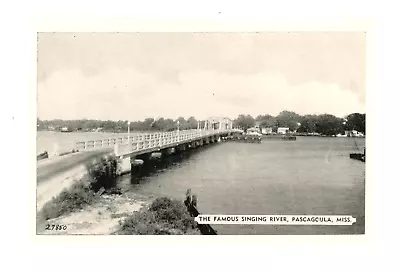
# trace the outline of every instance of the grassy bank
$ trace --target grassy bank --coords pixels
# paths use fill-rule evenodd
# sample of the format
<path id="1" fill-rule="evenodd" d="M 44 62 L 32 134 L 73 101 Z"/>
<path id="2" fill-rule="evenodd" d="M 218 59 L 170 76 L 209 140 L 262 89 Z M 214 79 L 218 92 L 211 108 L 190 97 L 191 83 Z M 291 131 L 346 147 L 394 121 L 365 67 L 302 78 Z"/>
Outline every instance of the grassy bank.
<path id="1" fill-rule="evenodd" d="M 89 163 L 86 166 L 87 175 L 80 180 L 75 182 L 71 187 L 65 189 L 58 195 L 44 205 L 38 216 L 39 220 L 49 220 L 70 213 L 82 210 L 83 209 L 97 201 L 99 197 L 104 191 L 112 189 L 115 185 L 117 166 L 117 158 L 110 156 L 100 158 Z"/>
<path id="2" fill-rule="evenodd" d="M 83 209 L 89 205 L 94 203 L 100 197 L 95 192 L 91 190 L 89 183 L 83 179 L 73 184 L 70 188 L 65 189 L 56 197 L 55 197 L 50 201 L 45 204 L 39 214 L 39 219 L 43 220 L 47 220 L 59 217 L 60 216 Z"/>
<path id="3" fill-rule="evenodd" d="M 129 216 L 124 220 L 120 224 L 119 230 L 114 234 L 131 235 L 200 235 L 197 225 L 193 217 L 192 218 L 183 202 L 165 197 L 161 197 L 154 200 L 150 205 L 145 207 Z"/>

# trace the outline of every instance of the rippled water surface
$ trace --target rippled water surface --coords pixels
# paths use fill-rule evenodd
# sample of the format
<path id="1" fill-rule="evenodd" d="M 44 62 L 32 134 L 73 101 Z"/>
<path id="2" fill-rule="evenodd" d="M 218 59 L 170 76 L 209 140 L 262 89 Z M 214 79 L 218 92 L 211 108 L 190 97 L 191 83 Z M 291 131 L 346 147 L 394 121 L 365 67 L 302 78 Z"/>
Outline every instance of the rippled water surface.
<path id="1" fill-rule="evenodd" d="M 278 226 L 256 225 L 214 225 L 219 234 L 345 234 L 364 233 L 365 163 L 348 158 L 350 152 L 361 152 L 365 144 L 365 139 L 339 138 L 298 137 L 296 141 L 264 140 L 261 144 L 229 142 L 216 144 L 196 150 L 185 158 L 140 180 L 138 184 L 132 184 L 130 175 L 121 178 L 120 185 L 138 193 L 154 196 L 167 196 L 184 199 L 186 189 L 191 188 L 193 193 L 197 194 L 200 212 L 204 214 L 287 214 L 351 215 L 357 218 L 357 222 L 351 226 Z"/>

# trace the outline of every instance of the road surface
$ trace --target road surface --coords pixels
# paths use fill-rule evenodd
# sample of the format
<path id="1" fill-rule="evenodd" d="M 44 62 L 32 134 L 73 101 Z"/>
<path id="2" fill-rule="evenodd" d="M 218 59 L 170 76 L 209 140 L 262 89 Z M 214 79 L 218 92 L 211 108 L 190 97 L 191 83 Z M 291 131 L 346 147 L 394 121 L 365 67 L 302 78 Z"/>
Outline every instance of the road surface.
<path id="1" fill-rule="evenodd" d="M 112 153 L 113 149 L 110 148 L 99 150 L 80 152 L 63 156 L 46 159 L 37 162 L 37 184 L 55 177 L 56 176 L 75 168 L 80 165 L 84 165 L 85 163 L 90 161 L 99 156 L 106 155 Z"/>

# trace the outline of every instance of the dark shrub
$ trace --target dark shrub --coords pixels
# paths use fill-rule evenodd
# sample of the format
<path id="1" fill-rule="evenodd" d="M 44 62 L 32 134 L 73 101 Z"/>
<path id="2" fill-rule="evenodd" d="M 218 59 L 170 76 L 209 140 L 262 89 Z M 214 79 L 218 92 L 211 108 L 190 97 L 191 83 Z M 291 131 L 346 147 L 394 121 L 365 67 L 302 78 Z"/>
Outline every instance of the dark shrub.
<path id="1" fill-rule="evenodd" d="M 199 234 L 196 228 L 197 224 L 189 214 L 186 208 L 182 202 L 165 197 L 161 197 L 153 201 L 149 208 L 146 207 L 126 218 L 121 225 L 119 233 L 124 234 L 151 235 L 165 235 L 169 234 L 173 235 L 186 234 Z"/>
<path id="2" fill-rule="evenodd" d="M 58 196 L 53 198 L 52 200 L 45 204 L 40 213 L 40 217 L 46 220 L 56 218 L 67 213 L 78 211 L 84 208 L 88 205 L 92 203 L 97 197 L 94 192 L 90 190 L 90 186 L 81 181 L 74 184 L 69 188 L 62 191 Z"/>
<path id="3" fill-rule="evenodd" d="M 172 199 L 165 197 L 160 197 L 156 199 L 152 202 L 152 203 L 149 208 L 149 210 L 154 211 L 164 210 L 174 205 Z"/>
<path id="4" fill-rule="evenodd" d="M 92 189 L 96 192 L 103 187 L 107 189 L 114 187 L 115 185 L 117 174 L 117 161 L 118 159 L 114 156 L 109 155 L 109 156 L 99 158 L 88 164 L 86 166 L 90 179 L 90 185 Z"/>

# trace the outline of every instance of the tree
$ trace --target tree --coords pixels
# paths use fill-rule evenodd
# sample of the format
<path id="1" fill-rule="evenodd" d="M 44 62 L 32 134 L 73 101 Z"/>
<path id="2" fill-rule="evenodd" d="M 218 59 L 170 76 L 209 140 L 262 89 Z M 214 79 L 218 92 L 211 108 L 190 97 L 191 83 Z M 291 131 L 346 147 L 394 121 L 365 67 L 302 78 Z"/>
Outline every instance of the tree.
<path id="1" fill-rule="evenodd" d="M 190 129 L 197 129 L 198 121 L 192 116 L 188 118 L 187 123 L 187 128 Z"/>
<path id="2" fill-rule="evenodd" d="M 265 115 L 261 115 L 257 116 L 256 121 L 258 121 L 261 128 L 262 127 L 275 127 L 277 125 L 277 121 L 276 117 L 272 117 L 274 116 L 267 114 Z"/>
<path id="3" fill-rule="evenodd" d="M 357 113 L 353 113 L 349 115 L 346 117 L 347 121 L 345 125 L 346 130 L 355 130 L 364 134 L 365 134 L 365 121 L 366 115 L 364 114 Z"/>
<path id="4" fill-rule="evenodd" d="M 142 124 L 142 130 L 150 130 L 152 126 L 155 121 L 154 118 L 146 118 Z"/>
<path id="5" fill-rule="evenodd" d="M 185 118 L 183 117 L 178 117 L 175 121 L 177 125 L 178 128 L 178 123 L 179 121 L 179 126 L 180 130 L 185 130 L 187 125 L 186 122 Z"/>
<path id="6" fill-rule="evenodd" d="M 300 123 L 302 118 L 300 115 L 294 112 L 288 111 L 284 110 L 286 111 L 283 111 L 276 117 L 277 121 L 277 126 L 282 127 L 286 127 L 290 130 L 292 131 L 297 130 L 298 126 L 298 123 Z"/>
<path id="7" fill-rule="evenodd" d="M 255 124 L 255 120 L 251 115 L 247 115 L 241 114 L 234 121 L 234 126 L 237 126 L 243 129 L 243 130 L 247 130 L 249 128 L 253 127 Z"/>
<path id="8" fill-rule="evenodd" d="M 45 127 L 43 121 L 41 121 L 38 117 L 37 119 L 37 130 L 41 130 L 45 129 Z"/>
<path id="9" fill-rule="evenodd" d="M 316 132 L 316 124 L 318 120 L 318 116 L 314 115 L 306 115 L 302 117 L 300 121 L 300 125 L 298 129 L 297 128 L 297 132 L 302 133 L 312 133 Z"/>
<path id="10" fill-rule="evenodd" d="M 336 135 L 343 132 L 343 120 L 332 115 L 329 114 L 319 115 L 316 125 L 316 132 L 321 134 L 324 135 Z"/>
<path id="11" fill-rule="evenodd" d="M 165 125 L 165 120 L 164 118 L 160 118 L 156 120 L 155 120 L 152 125 L 152 129 L 156 130 L 157 131 L 164 131 Z"/>

